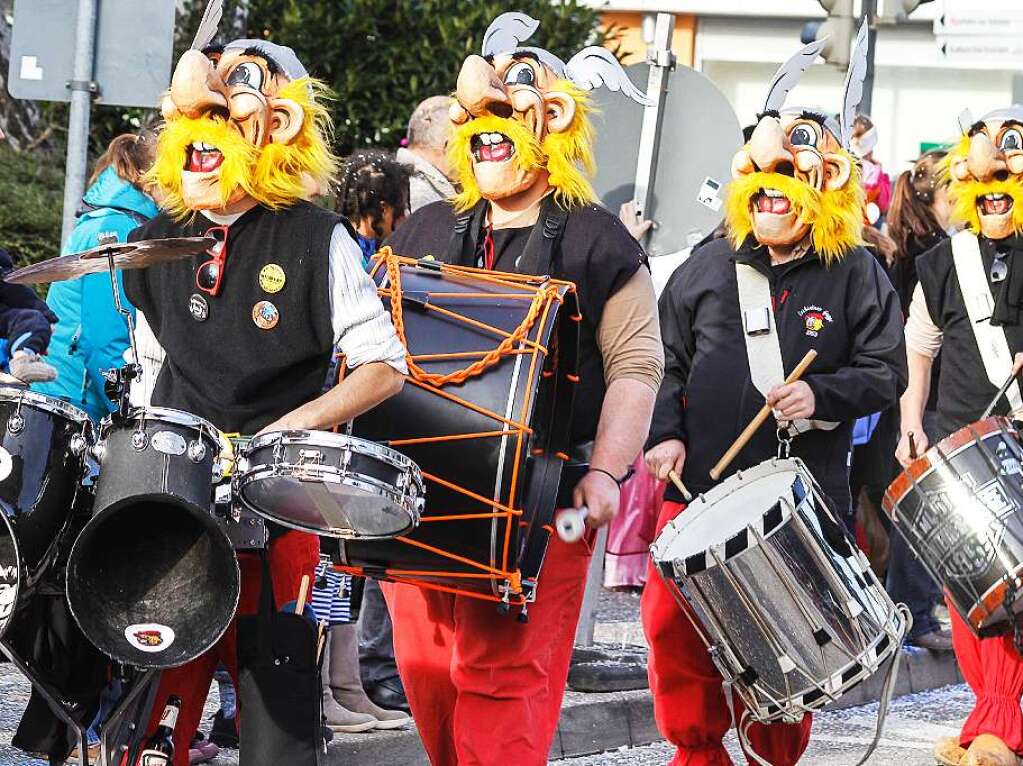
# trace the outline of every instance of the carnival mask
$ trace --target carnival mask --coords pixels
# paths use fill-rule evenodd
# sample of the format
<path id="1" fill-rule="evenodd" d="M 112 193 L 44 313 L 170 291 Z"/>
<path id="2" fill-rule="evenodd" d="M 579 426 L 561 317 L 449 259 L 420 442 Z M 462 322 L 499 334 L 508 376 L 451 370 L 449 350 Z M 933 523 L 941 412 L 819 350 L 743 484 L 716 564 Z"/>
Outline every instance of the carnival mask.
<path id="1" fill-rule="evenodd" d="M 588 118 L 589 100 L 586 91 L 600 85 L 624 92 L 639 103 L 647 103 L 644 95 L 634 87 L 611 52 L 595 46 L 580 51 L 567 64 L 546 50 L 519 45 L 537 29 L 538 22 L 520 13 L 504 13 L 493 22 L 484 36 L 483 56 L 472 55 L 465 59 L 457 80 L 456 101 L 449 114 L 455 127 L 449 146 L 449 159 L 463 190 L 455 201 L 456 207 L 467 210 L 481 198 L 499 201 L 523 192 L 542 182 L 551 186 L 565 205 L 591 202 L 595 197 L 583 171 L 593 172 L 592 131 Z"/>
<path id="2" fill-rule="evenodd" d="M 968 127 L 958 145 L 950 151 L 946 159 L 949 181 L 949 194 L 953 201 L 952 218 L 991 240 L 1001 240 L 1023 231 L 1023 106 L 993 111 Z"/>
<path id="3" fill-rule="evenodd" d="M 823 43 L 819 40 L 803 48 L 778 71 L 772 83 L 765 106 L 746 143 L 732 159 L 732 180 L 727 192 L 725 216 L 734 245 L 739 246 L 751 233 L 760 244 L 775 247 L 790 247 L 807 240 L 826 263 L 834 261 L 861 242 L 864 197 L 857 162 L 848 149 L 852 120 L 861 95 L 866 53 L 866 26 L 862 27 L 847 77 L 841 123 L 816 109 L 782 108 L 786 96 L 816 57 Z"/>
<path id="4" fill-rule="evenodd" d="M 310 77 L 291 49 L 261 40 L 237 40 L 222 48 L 208 46 L 216 31 L 221 0 L 212 0 L 191 49 L 183 54 L 174 71 L 171 87 L 163 99 L 162 112 L 165 122 L 159 137 L 156 163 L 150 175 L 167 196 L 165 206 L 178 217 L 201 209 L 222 210 L 249 198 L 273 208 L 289 205 L 309 194 L 309 189 L 324 185 L 334 173 L 337 163 L 329 148 L 330 119 L 318 99 L 324 88 Z"/>

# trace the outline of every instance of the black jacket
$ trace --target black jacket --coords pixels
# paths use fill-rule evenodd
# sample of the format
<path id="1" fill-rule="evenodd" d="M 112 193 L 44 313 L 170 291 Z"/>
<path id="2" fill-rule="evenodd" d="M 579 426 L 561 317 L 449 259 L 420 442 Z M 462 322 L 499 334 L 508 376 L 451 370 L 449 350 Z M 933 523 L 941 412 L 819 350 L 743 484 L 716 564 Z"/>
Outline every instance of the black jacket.
<path id="1" fill-rule="evenodd" d="M 770 278 L 784 369 L 788 374 L 811 348 L 819 354 L 804 378 L 816 396 L 816 419 L 842 422 L 834 431 L 815 430 L 795 437 L 791 454 L 804 460 L 827 495 L 843 509 L 850 504 L 848 469 L 853 419 L 893 406 L 907 383 L 903 322 L 897 296 L 882 268 L 868 252 L 858 247 L 839 263 L 827 267 L 813 254 L 772 269 L 766 249 L 750 240 L 736 253 L 724 238 L 700 248 L 675 272 L 660 298 L 660 317 L 667 369 L 659 391 L 647 448 L 674 437 L 688 444 L 683 480 L 693 492 L 705 491 L 715 484 L 708 472 L 765 403 L 751 381 L 738 302 L 735 261 L 749 263 Z M 728 473 L 757 464 L 777 454 L 776 423 L 771 417 L 729 467 Z M 670 485 L 666 499 L 680 501 L 680 497 Z"/>

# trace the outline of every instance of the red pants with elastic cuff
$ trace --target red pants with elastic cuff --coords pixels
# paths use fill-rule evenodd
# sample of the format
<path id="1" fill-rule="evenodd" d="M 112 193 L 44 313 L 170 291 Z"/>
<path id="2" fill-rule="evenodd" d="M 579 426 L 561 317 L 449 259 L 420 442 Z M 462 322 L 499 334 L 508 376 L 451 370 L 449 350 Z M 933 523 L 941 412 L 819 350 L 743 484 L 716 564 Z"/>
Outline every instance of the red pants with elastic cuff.
<path id="1" fill-rule="evenodd" d="M 236 619 L 231 624 L 218 643 L 205 653 L 186 665 L 166 671 L 162 675 L 151 718 L 146 730 L 146 738 L 155 731 L 168 696 L 175 695 L 181 698 L 182 704 L 174 734 L 175 753 L 173 766 L 189 766 L 189 745 L 199 725 L 214 673 L 221 662 L 227 668 L 237 688 L 238 676 Z M 319 557 L 319 539 L 314 535 L 290 531 L 273 540 L 269 547 L 269 560 L 275 603 L 279 606 L 297 598 L 303 575 L 314 577 Z M 262 566 L 257 553 L 238 553 L 241 587 L 237 616 L 256 614 L 262 585 Z"/>
<path id="2" fill-rule="evenodd" d="M 641 602 L 642 623 L 650 648 L 648 671 L 656 721 L 661 734 L 678 749 L 671 766 L 730 766 L 732 762 L 723 744 L 723 739 L 733 722 L 722 686 L 723 680 L 713 663 L 705 645 L 651 562 Z M 751 744 L 758 755 L 776 766 L 791 766 L 797 763 L 808 745 L 812 720 L 807 714 L 799 724 L 752 725 L 749 731 Z M 657 534 L 686 506 L 679 503 L 664 502 L 657 524 Z M 745 708 L 737 693 L 734 697 L 735 719 L 739 720 Z"/>
<path id="3" fill-rule="evenodd" d="M 392 617 L 396 660 L 418 730 L 433 766 L 542 766 L 546 764 L 559 719 L 591 552 L 584 542 L 567 544 L 553 537 L 540 575 L 536 602 L 528 607 L 529 623 L 519 623 L 513 614 L 500 615 L 493 602 L 401 584 L 380 583 Z"/>
<path id="4" fill-rule="evenodd" d="M 952 626 L 953 646 L 962 674 L 977 698 L 976 704 L 961 729 L 960 743 L 965 749 L 979 734 L 994 734 L 1018 754 L 1023 754 L 1023 714 L 1020 703 L 1023 692 L 1023 659 L 1015 649 L 1011 633 L 984 639 L 977 638 L 952 604 L 948 603 Z"/>

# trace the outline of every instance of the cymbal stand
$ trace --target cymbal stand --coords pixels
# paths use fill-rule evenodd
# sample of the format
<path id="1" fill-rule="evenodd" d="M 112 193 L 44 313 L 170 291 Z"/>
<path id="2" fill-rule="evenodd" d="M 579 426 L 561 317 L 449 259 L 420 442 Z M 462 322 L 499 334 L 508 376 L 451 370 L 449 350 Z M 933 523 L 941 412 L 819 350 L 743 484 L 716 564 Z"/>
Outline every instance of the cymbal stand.
<path id="1" fill-rule="evenodd" d="M 127 752 L 129 756 L 125 763 L 134 764 L 138 755 L 137 750 L 142 741 L 156 698 L 160 675 L 160 670 L 148 669 L 139 672 L 133 680 L 129 690 L 122 697 L 103 725 L 101 732 L 101 748 L 98 766 L 118 766 L 122 761 L 122 756 Z"/>
<path id="2" fill-rule="evenodd" d="M 139 360 L 138 349 L 136 341 L 134 319 L 130 310 L 126 308 L 121 301 L 113 250 L 106 255 L 115 309 L 124 319 L 129 329 L 129 340 L 133 362 L 127 362 L 121 367 L 104 371 L 106 396 L 117 406 L 117 415 L 122 419 L 126 419 L 131 408 L 130 393 L 132 383 L 141 378 L 143 371 Z"/>

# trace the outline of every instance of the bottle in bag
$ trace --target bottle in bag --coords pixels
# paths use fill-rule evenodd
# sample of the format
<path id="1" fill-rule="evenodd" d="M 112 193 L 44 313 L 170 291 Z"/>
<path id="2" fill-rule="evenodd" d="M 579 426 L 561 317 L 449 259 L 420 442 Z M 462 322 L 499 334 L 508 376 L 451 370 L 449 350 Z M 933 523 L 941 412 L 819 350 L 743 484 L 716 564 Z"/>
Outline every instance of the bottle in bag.
<path id="1" fill-rule="evenodd" d="M 146 741 L 138 761 L 138 766 L 171 766 L 174 758 L 174 752 L 173 735 L 182 702 L 177 696 L 171 695 L 168 699 L 157 728 L 151 737 Z"/>

